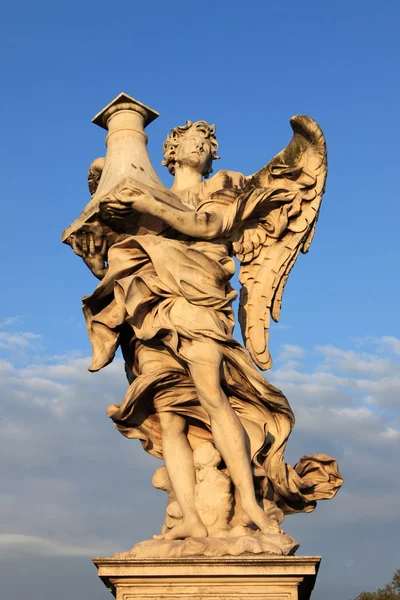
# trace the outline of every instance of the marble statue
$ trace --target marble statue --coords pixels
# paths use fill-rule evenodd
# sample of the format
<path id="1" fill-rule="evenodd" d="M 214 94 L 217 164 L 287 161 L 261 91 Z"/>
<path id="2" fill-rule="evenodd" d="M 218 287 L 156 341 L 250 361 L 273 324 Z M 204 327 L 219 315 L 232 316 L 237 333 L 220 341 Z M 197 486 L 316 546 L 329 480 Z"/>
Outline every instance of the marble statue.
<path id="1" fill-rule="evenodd" d="M 139 439 L 147 452 L 165 461 L 153 478 L 154 486 L 167 492 L 168 500 L 163 530 L 154 539 L 134 546 L 130 554 L 140 557 L 262 553 L 291 554 L 299 545 L 279 528 L 286 514 L 314 511 L 317 500 L 333 498 L 343 482 L 335 460 L 325 455 L 305 456 L 293 467 L 284 462 L 284 449 L 294 424 L 294 415 L 286 397 L 259 372 L 270 368 L 272 363 L 268 347 L 270 318 L 278 322 L 284 286 L 298 255 L 309 251 L 324 191 L 327 169 L 326 145 L 322 131 L 313 119 L 299 114 L 290 120 L 294 134 L 290 144 L 257 173 L 248 176 L 232 171 L 220 171 L 212 175 L 218 147 L 215 127 L 202 120 L 173 128 L 164 143 L 164 164 L 174 179 L 169 191 L 154 171 L 147 152 L 145 128 L 158 114 L 126 94 L 121 94 L 93 120 L 108 131 L 106 157 L 94 160 L 89 171 L 89 189 L 93 197 L 82 214 L 64 233 L 64 239 L 100 281 L 93 293 L 83 298 L 83 310 L 94 355 L 89 371 L 99 371 L 112 361 L 118 348 L 122 350 L 129 386 L 122 404 L 109 406 L 108 413 L 118 430 L 127 438 Z M 233 338 L 234 316 L 232 304 L 238 294 L 230 284 L 236 266 L 239 270 L 240 290 L 239 320 L 245 347 Z"/>

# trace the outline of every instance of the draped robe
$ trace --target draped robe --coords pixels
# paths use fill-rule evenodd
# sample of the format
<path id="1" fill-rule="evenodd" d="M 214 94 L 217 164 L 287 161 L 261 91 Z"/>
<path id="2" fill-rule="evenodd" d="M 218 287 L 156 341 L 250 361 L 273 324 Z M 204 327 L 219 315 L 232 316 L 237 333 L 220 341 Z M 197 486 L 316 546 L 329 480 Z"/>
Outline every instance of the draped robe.
<path id="1" fill-rule="evenodd" d="M 97 371 L 111 362 L 120 345 L 132 378 L 122 405 L 110 405 L 108 412 L 118 430 L 127 437 L 139 439 L 146 451 L 162 459 L 162 440 L 158 414 L 166 410 L 186 418 L 188 440 L 193 448 L 201 441 L 212 440 L 209 416 L 200 404 L 189 371 L 190 360 L 184 352 L 191 340 L 212 341 L 220 345 L 222 351 L 221 386 L 249 436 L 253 471 L 259 483 L 258 493 L 275 501 L 284 513 L 313 511 L 317 500 L 333 497 L 342 483 L 336 461 L 325 455 L 303 457 L 294 468 L 285 463 L 283 453 L 294 422 L 294 415 L 285 396 L 259 373 L 246 351 L 232 336 L 234 321 L 232 303 L 237 295 L 230 283 L 235 267 L 228 235 L 238 209 L 228 199 L 210 200 L 210 194 L 221 189 L 241 189 L 245 177 L 238 173 L 220 172 L 211 179 L 203 182 L 185 200 L 197 203 L 196 211 L 219 211 L 225 222 L 225 237 L 214 241 L 195 240 L 172 232 L 160 234 L 132 235 L 113 245 L 108 252 L 108 271 L 92 295 L 83 298 L 83 309 L 93 350 L 93 360 L 90 370 Z M 253 209 L 241 206 L 241 215 Z"/>

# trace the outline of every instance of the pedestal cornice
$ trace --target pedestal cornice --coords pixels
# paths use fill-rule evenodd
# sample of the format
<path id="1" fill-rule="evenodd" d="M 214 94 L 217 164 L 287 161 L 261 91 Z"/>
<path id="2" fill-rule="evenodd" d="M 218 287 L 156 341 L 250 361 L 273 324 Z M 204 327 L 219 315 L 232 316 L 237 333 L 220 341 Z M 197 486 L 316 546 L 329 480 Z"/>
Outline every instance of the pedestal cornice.
<path id="1" fill-rule="evenodd" d="M 99 576 L 118 600 L 157 600 L 161 597 L 165 600 L 204 600 L 209 597 L 218 600 L 248 599 L 289 600 L 308 600 L 312 592 L 321 558 L 313 556 L 241 556 L 223 558 L 193 557 L 174 559 L 136 559 L 96 558 L 92 560 L 97 567 Z"/>

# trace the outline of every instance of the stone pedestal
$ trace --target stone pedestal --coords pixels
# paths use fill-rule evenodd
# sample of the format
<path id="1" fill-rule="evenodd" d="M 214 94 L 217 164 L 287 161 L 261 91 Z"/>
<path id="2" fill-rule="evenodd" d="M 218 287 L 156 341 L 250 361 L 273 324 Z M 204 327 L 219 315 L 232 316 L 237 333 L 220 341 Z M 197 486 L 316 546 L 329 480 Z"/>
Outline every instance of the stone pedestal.
<path id="1" fill-rule="evenodd" d="M 264 555 L 217 558 L 196 557 L 173 559 L 145 559 L 97 558 L 93 560 L 98 569 L 99 577 L 118 600 L 279 600 L 309 600 L 313 588 L 321 557 L 268 556 Z"/>

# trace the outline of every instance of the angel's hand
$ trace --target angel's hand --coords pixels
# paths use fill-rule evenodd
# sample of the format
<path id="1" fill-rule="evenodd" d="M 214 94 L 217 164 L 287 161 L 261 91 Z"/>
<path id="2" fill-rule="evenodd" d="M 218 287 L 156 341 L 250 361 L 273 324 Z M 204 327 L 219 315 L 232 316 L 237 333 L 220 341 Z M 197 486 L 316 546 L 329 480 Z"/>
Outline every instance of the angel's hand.
<path id="1" fill-rule="evenodd" d="M 105 264 L 107 252 L 107 241 L 105 236 L 98 233 L 82 230 L 75 233 L 72 239 L 72 247 L 75 253 L 82 258 L 85 263 L 96 277 L 99 279 L 103 278 L 107 270 Z"/>
<path id="2" fill-rule="evenodd" d="M 151 213 L 155 200 L 154 196 L 148 193 L 142 193 L 140 190 L 132 189 L 131 188 L 124 193 L 125 190 L 121 190 L 118 194 L 116 194 L 103 205 L 103 209 L 111 216 L 115 218 L 126 218 L 132 215 L 132 210 L 141 213 Z"/>
<path id="3" fill-rule="evenodd" d="M 152 194 L 148 193 L 139 193 L 133 198 L 133 209 L 141 213 L 145 213 L 152 214 L 153 207 L 156 202 L 155 198 Z"/>

